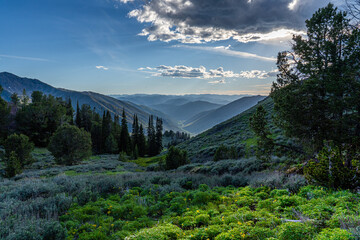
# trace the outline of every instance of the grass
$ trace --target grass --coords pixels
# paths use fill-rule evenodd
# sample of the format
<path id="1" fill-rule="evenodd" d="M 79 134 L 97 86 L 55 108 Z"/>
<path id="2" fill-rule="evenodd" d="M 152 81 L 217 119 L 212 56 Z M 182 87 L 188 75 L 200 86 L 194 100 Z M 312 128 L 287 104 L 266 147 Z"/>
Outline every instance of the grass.
<path id="1" fill-rule="evenodd" d="M 165 155 L 161 156 L 149 157 L 144 157 L 136 159 L 137 160 L 129 160 L 128 162 L 136 163 L 138 165 L 142 167 L 146 167 L 152 164 L 158 163 L 159 162 L 165 160 Z"/>

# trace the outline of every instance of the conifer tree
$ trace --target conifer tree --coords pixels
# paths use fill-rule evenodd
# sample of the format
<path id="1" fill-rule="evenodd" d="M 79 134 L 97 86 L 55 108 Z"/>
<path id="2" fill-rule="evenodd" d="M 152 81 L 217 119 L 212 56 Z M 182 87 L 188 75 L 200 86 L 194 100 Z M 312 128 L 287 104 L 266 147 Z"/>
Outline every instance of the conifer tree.
<path id="1" fill-rule="evenodd" d="M 106 150 L 106 141 L 109 136 L 110 136 L 111 132 L 111 115 L 109 111 L 103 112 L 102 127 L 102 149 L 105 150 Z"/>
<path id="2" fill-rule="evenodd" d="M 1 98 L 1 94 L 3 90 L 3 89 L 0 85 L 0 143 L 6 138 L 8 131 L 9 118 L 10 114 L 10 109 L 6 101 Z"/>
<path id="3" fill-rule="evenodd" d="M 74 110 L 72 106 L 72 102 L 70 97 L 69 97 L 67 102 L 66 105 L 66 116 L 68 116 L 69 120 L 69 122 L 72 126 L 74 123 Z"/>
<path id="4" fill-rule="evenodd" d="M 123 109 L 121 124 L 120 144 L 120 149 L 119 147 L 120 152 L 124 152 L 128 154 L 129 156 L 131 153 L 131 142 L 128 130 L 127 121 L 125 111 L 125 109 Z"/>
<path id="5" fill-rule="evenodd" d="M 153 156 L 157 155 L 156 138 L 156 137 L 153 120 L 153 116 L 152 114 L 149 118 L 148 127 L 148 141 L 147 148 L 148 146 L 148 151 L 147 151 L 149 156 Z"/>
<path id="6" fill-rule="evenodd" d="M 156 118 L 156 132 L 155 136 L 156 152 L 156 156 L 158 153 L 159 155 L 163 148 L 162 141 L 163 132 L 162 134 L 163 128 L 163 122 L 161 118 Z"/>
<path id="7" fill-rule="evenodd" d="M 139 141 L 138 146 L 139 152 L 139 156 L 144 157 L 146 153 L 146 140 L 144 132 L 143 126 L 144 125 L 140 124 L 139 133 Z"/>
<path id="8" fill-rule="evenodd" d="M 79 102 L 77 101 L 76 115 L 75 119 L 75 123 L 77 127 L 81 128 L 81 122 L 80 111 Z"/>

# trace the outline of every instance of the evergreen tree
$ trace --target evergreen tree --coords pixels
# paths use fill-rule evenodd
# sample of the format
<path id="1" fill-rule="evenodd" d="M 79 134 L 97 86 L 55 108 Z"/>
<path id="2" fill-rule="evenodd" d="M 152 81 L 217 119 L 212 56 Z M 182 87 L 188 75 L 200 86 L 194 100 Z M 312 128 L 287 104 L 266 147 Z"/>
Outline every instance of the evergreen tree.
<path id="1" fill-rule="evenodd" d="M 153 116 L 152 115 L 149 117 L 148 128 L 148 141 L 147 148 L 148 146 L 148 151 L 147 151 L 149 156 L 153 156 L 157 155 L 156 137 L 153 120 Z"/>
<path id="2" fill-rule="evenodd" d="M 139 133 L 139 142 L 138 144 L 139 156 L 144 157 L 146 153 L 146 140 L 144 132 L 143 126 L 144 125 L 140 124 Z"/>
<path id="3" fill-rule="evenodd" d="M 104 111 L 103 115 L 102 124 L 102 148 L 106 153 L 106 139 L 110 136 L 111 132 L 111 127 L 112 123 L 111 122 L 111 115 L 109 111 Z"/>
<path id="4" fill-rule="evenodd" d="M 163 128 L 163 122 L 161 118 L 156 118 L 156 132 L 155 137 L 156 151 L 156 155 L 160 154 L 163 148 L 162 140 L 163 132 L 162 134 Z"/>
<path id="5" fill-rule="evenodd" d="M 93 152 L 97 154 L 102 153 L 102 148 L 103 144 L 102 137 L 102 122 L 99 114 L 94 111 L 93 118 L 93 120 L 91 128 L 91 132 L 92 146 Z"/>
<path id="6" fill-rule="evenodd" d="M 360 83 L 359 79 L 360 59 L 360 31 L 351 27 L 345 13 L 338 10 L 330 3 L 328 6 L 317 11 L 310 20 L 306 20 L 307 32 L 307 37 L 294 36 L 293 41 L 292 51 L 279 53 L 277 63 L 279 71 L 277 80 L 273 85 L 271 96 L 274 101 L 274 109 L 276 113 L 276 123 L 283 129 L 288 136 L 298 138 L 306 146 L 309 153 L 313 153 L 322 149 L 325 140 L 330 140 L 341 149 L 343 144 L 360 145 Z M 346 165 L 351 165 L 350 160 Z"/>
<path id="7" fill-rule="evenodd" d="M 26 89 L 23 89 L 21 103 L 22 101 L 22 106 L 26 106 L 29 102 L 30 98 L 27 96 Z"/>
<path id="8" fill-rule="evenodd" d="M 187 154 L 187 152 L 174 147 L 175 146 L 171 146 L 169 149 L 168 153 L 166 156 L 165 163 L 165 167 L 167 170 L 176 169 L 179 167 L 188 163 Z"/>
<path id="9" fill-rule="evenodd" d="M 17 93 L 13 93 L 11 96 L 11 101 L 14 105 L 15 106 L 17 107 L 18 106 L 20 102 L 20 98 L 19 98 Z"/>
<path id="10" fill-rule="evenodd" d="M 31 156 L 31 152 L 32 152 L 34 148 L 34 144 L 30 142 L 28 137 L 26 135 L 20 134 L 11 134 L 6 140 L 4 144 L 5 152 L 5 158 L 9 160 L 11 156 L 10 156 L 13 151 L 16 155 L 17 160 L 19 161 L 22 168 L 26 165 L 28 165 L 32 163 L 33 162 L 33 158 Z"/>
<path id="11" fill-rule="evenodd" d="M 139 144 L 139 129 L 140 131 L 139 126 L 138 119 L 136 114 L 134 114 L 134 118 L 132 128 L 132 140 L 133 148 L 134 150 L 136 145 L 137 147 Z"/>
<path id="12" fill-rule="evenodd" d="M 86 104 L 84 104 L 81 106 L 80 113 L 80 124 L 78 127 L 80 128 L 84 128 L 85 131 L 89 132 L 91 131 L 91 127 L 93 118 L 93 112 L 90 105 Z"/>
<path id="13" fill-rule="evenodd" d="M 127 121 L 125 111 L 125 109 L 123 109 L 121 124 L 121 128 L 120 143 L 120 149 L 119 147 L 120 152 L 124 152 L 129 155 L 131 154 L 131 143 L 130 136 L 128 130 Z"/>
<path id="14" fill-rule="evenodd" d="M 80 111 L 79 102 L 77 101 L 76 113 L 75 122 L 75 123 L 77 127 L 81 128 L 81 120 Z"/>
<path id="15" fill-rule="evenodd" d="M 66 106 L 66 115 L 69 119 L 69 122 L 72 126 L 74 123 L 74 110 L 72 106 L 72 102 L 70 97 L 69 96 Z"/>
<path id="16" fill-rule="evenodd" d="M 1 98 L 1 94 L 3 90 L 3 89 L 0 84 L 0 143 L 7 137 L 9 120 L 10 112 L 10 108 L 7 103 L 6 101 Z"/>
<path id="17" fill-rule="evenodd" d="M 112 135 L 114 134 L 110 134 L 106 139 L 105 144 L 105 152 L 108 153 L 113 154 L 118 153 L 118 144 L 114 136 Z"/>
<path id="18" fill-rule="evenodd" d="M 56 98 L 51 95 L 47 96 L 42 94 L 41 92 L 35 91 L 32 95 L 33 102 L 29 104 L 23 106 L 18 110 L 16 114 L 16 118 L 17 130 L 22 133 L 28 136 L 32 142 L 34 142 L 36 146 L 42 147 L 46 147 L 48 145 L 50 138 L 60 125 L 63 124 L 66 119 L 66 111 L 65 102 L 60 98 Z"/>
<path id="19" fill-rule="evenodd" d="M 266 111 L 262 105 L 260 105 L 257 109 L 253 116 L 249 119 L 250 124 L 250 128 L 252 129 L 255 134 L 257 138 L 257 153 L 256 151 L 257 158 L 266 161 L 270 160 L 271 154 L 274 147 L 274 143 L 270 136 L 271 134 L 267 124 L 266 115 Z"/>

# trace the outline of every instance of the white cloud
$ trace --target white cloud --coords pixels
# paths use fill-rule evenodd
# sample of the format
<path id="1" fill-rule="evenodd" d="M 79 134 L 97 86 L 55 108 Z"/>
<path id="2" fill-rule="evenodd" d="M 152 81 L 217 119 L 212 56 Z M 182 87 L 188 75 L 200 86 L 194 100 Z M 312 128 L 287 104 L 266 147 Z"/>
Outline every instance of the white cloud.
<path id="1" fill-rule="evenodd" d="M 158 40 L 167 42 L 172 41 L 179 41 L 183 43 L 200 43 L 233 39 L 239 42 L 268 41 L 276 39 L 289 38 L 294 34 L 302 33 L 301 30 L 304 29 L 304 20 L 310 16 L 319 7 L 324 5 L 328 0 L 258 0 L 254 1 L 244 0 L 174 0 L 152 0 L 146 2 L 139 8 L 131 11 L 128 15 L 147 25 L 139 35 L 146 36 L 150 42 Z M 129 0 L 120 0 L 124 2 Z"/>
<path id="2" fill-rule="evenodd" d="M 108 70 L 110 69 L 108 67 L 100 66 L 96 66 L 97 69 Z"/>
<path id="3" fill-rule="evenodd" d="M 0 57 L 6 58 L 17 59 L 22 60 L 37 61 L 42 61 L 46 62 L 50 60 L 41 58 L 30 57 L 20 56 L 8 55 L 0 54 Z"/>
<path id="4" fill-rule="evenodd" d="M 239 51 L 231 50 L 231 45 L 224 47 L 226 46 L 210 47 L 194 46 L 188 45 L 176 45 L 173 47 L 181 47 L 185 48 L 202 50 L 207 51 L 218 53 L 224 55 L 242 58 L 247 58 L 260 60 L 265 61 L 269 61 L 276 62 L 277 59 L 273 57 L 268 57 L 260 56 L 255 54 L 244 52 Z"/>
<path id="5" fill-rule="evenodd" d="M 181 65 L 171 66 L 162 65 L 155 68 L 145 67 L 147 68 L 140 68 L 137 70 L 148 72 L 152 74 L 152 76 L 164 77 L 181 78 L 195 78 L 204 79 L 223 78 L 220 80 L 208 82 L 213 84 L 218 83 L 225 83 L 225 78 L 243 78 L 252 79 L 254 78 L 263 79 L 271 77 L 275 77 L 277 73 L 277 70 L 268 72 L 259 70 L 245 71 L 239 72 L 241 73 L 236 73 L 232 71 L 225 71 L 222 66 L 216 69 L 211 69 L 207 70 L 203 65 L 197 68 Z"/>
<path id="6" fill-rule="evenodd" d="M 130 2 L 134 2 L 134 0 L 116 0 L 122 3 L 126 3 L 125 4 Z"/>

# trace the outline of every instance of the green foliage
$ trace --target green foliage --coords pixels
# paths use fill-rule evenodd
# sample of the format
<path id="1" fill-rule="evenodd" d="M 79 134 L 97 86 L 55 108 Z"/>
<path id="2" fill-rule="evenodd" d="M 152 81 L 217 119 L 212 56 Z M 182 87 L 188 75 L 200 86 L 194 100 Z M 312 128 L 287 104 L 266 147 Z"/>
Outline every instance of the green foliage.
<path id="1" fill-rule="evenodd" d="M 34 144 L 30 142 L 28 137 L 22 134 L 11 134 L 6 140 L 4 144 L 5 152 L 5 158 L 9 160 L 10 160 L 11 154 L 15 152 L 16 156 L 13 156 L 13 160 L 11 160 L 17 162 L 19 161 L 21 165 L 21 168 L 32 163 L 33 161 L 31 154 L 34 148 Z"/>
<path id="2" fill-rule="evenodd" d="M 261 105 L 259 106 L 258 106 L 256 111 L 253 116 L 249 119 L 251 129 L 253 130 L 257 138 L 257 148 L 256 152 L 257 158 L 262 160 L 268 162 L 270 158 L 273 151 L 274 145 L 273 139 L 271 139 L 270 135 L 271 135 L 266 118 L 267 113 L 263 106 Z"/>
<path id="3" fill-rule="evenodd" d="M 291 222 L 289 222 L 284 224 L 279 227 L 279 240 L 283 240 L 296 239 L 300 240 L 313 239 L 314 231 L 314 230 L 311 226 L 301 223 Z"/>
<path id="4" fill-rule="evenodd" d="M 237 151 L 234 146 L 230 147 L 226 147 L 226 146 L 222 144 L 217 149 L 215 153 L 213 161 L 216 161 L 228 159 L 237 159 L 238 157 Z"/>
<path id="5" fill-rule="evenodd" d="M 16 116 L 17 129 L 22 133 L 28 136 L 32 142 L 34 142 L 36 146 L 42 147 L 46 147 L 48 144 L 52 135 L 57 129 L 60 125 L 67 121 L 71 121 L 66 116 L 66 103 L 60 98 L 56 98 L 51 95 L 47 96 L 38 91 L 34 91 L 32 95 L 33 100 L 31 104 L 25 105 L 22 106 L 17 113 Z"/>
<path id="6" fill-rule="evenodd" d="M 352 236 L 352 234 L 345 230 L 343 229 L 338 228 L 334 229 L 324 229 L 316 236 L 315 240 L 348 240 L 353 239 Z"/>
<path id="7" fill-rule="evenodd" d="M 2 86 L 0 84 L 0 144 L 6 137 L 8 132 L 8 128 L 10 112 L 10 108 L 5 100 L 1 98 L 1 94 L 3 90 Z"/>
<path id="8" fill-rule="evenodd" d="M 6 177 L 10 178 L 22 172 L 23 168 L 21 165 L 21 163 L 16 153 L 17 152 L 12 151 L 9 156 L 5 161 L 5 167 Z"/>
<path id="9" fill-rule="evenodd" d="M 167 156 L 166 154 L 165 163 L 165 168 L 168 170 L 177 168 L 188 163 L 187 154 L 187 152 L 174 147 L 175 146 L 171 146 L 169 149 Z"/>
<path id="10" fill-rule="evenodd" d="M 91 156 L 91 135 L 84 130 L 72 125 L 65 124 L 58 128 L 58 129 L 51 138 L 49 146 L 49 150 L 54 156 L 58 164 L 72 165 L 90 156 Z"/>
<path id="11" fill-rule="evenodd" d="M 346 16 L 346 12 L 339 11 L 332 3 L 315 13 L 310 20 L 306 21 L 307 37 L 294 36 L 293 41 L 292 52 L 279 52 L 277 64 L 279 71 L 277 82 L 273 84 L 271 96 L 274 101 L 274 108 L 278 125 L 285 130 L 287 135 L 299 139 L 311 154 L 321 149 L 325 140 L 333 140 L 336 146 L 340 146 L 345 143 L 358 145 L 359 141 L 360 117 L 360 101 L 359 103 L 360 84 L 358 80 L 359 64 L 359 30 L 352 28 Z"/>
<path id="12" fill-rule="evenodd" d="M 309 182 L 323 186 L 336 189 L 340 188 L 345 189 L 353 189 L 357 188 L 360 184 L 360 180 L 359 173 L 358 169 L 359 163 L 358 161 L 352 161 L 352 166 L 346 166 L 346 152 L 341 152 L 338 147 L 324 147 L 319 153 L 316 159 L 309 161 L 304 170 L 305 175 Z"/>
<path id="13" fill-rule="evenodd" d="M 118 152 L 118 146 L 117 142 L 115 138 L 111 133 L 106 139 L 105 144 L 105 152 L 108 153 L 114 154 Z"/>

